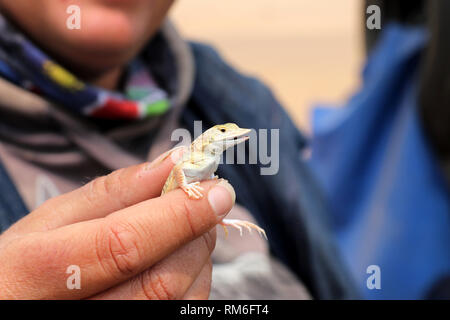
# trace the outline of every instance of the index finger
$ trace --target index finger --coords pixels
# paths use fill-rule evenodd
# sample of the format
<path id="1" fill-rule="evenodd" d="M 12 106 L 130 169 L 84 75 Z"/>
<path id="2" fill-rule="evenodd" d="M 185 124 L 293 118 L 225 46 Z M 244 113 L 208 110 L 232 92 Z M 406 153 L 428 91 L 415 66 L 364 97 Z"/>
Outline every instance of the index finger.
<path id="1" fill-rule="evenodd" d="M 145 200 L 159 196 L 166 179 L 174 165 L 184 152 L 184 148 L 178 148 L 172 152 L 164 154 L 152 162 L 133 166 L 117 170 L 106 176 L 98 177 L 82 187 L 49 200 L 11 227 L 6 233 L 21 234 L 31 232 L 51 230 L 69 224 L 103 217 L 111 213 Z"/>

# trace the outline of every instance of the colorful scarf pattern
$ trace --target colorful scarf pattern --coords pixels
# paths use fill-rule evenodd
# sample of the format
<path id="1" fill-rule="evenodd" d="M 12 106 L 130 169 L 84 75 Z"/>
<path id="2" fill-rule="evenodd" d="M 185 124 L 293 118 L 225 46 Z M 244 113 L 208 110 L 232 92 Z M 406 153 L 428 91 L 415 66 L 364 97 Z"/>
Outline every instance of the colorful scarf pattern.
<path id="1" fill-rule="evenodd" d="M 77 113 L 91 117 L 114 119 L 139 119 L 157 116 L 165 113 L 170 107 L 169 100 L 166 92 L 157 86 L 144 62 L 137 58 L 130 63 L 125 81 L 124 89 L 122 93 L 107 90 L 85 83 L 67 70 L 53 61 L 41 50 L 8 22 L 4 17 L 0 15 L 0 76 L 26 89 L 34 92 Z"/>

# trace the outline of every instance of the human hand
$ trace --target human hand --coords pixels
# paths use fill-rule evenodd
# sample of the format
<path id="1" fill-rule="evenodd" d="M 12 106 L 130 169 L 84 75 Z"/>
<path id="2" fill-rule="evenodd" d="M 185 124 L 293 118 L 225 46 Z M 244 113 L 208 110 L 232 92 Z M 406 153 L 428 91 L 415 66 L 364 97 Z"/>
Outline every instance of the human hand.
<path id="1" fill-rule="evenodd" d="M 209 295 L 212 268 L 210 255 L 215 245 L 215 226 L 232 208 L 235 197 L 233 189 L 227 182 L 214 180 L 202 182 L 206 197 L 199 200 L 190 200 L 179 188 L 160 197 L 162 187 L 171 169 L 182 151 L 177 151 L 168 158 L 115 171 L 107 176 L 98 178 L 80 188 L 49 200 L 5 231 L 0 237 L 0 298 L 6 299 L 206 299 Z M 80 268 L 81 289 L 68 289 L 66 268 L 74 264 Z"/>

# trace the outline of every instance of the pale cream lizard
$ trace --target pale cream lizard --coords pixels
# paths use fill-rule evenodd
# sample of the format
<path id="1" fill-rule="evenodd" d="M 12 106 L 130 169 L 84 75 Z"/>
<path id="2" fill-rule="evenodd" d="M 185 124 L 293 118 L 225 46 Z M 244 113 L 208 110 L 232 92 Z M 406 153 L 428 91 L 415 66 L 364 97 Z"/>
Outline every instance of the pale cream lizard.
<path id="1" fill-rule="evenodd" d="M 209 129 L 195 139 L 181 158 L 171 171 L 163 188 L 162 193 L 163 194 L 180 187 L 191 199 L 199 199 L 203 197 L 203 188 L 199 185 L 202 180 L 219 178 L 214 174 L 218 167 L 221 155 L 227 149 L 247 140 L 250 129 L 239 128 L 235 123 L 228 123 L 221 125 L 217 125 Z M 227 226 L 238 228 L 242 236 L 242 227 L 248 228 L 249 232 L 254 228 L 267 239 L 265 231 L 258 226 L 250 222 L 234 219 L 223 219 L 221 224 L 228 235 Z"/>

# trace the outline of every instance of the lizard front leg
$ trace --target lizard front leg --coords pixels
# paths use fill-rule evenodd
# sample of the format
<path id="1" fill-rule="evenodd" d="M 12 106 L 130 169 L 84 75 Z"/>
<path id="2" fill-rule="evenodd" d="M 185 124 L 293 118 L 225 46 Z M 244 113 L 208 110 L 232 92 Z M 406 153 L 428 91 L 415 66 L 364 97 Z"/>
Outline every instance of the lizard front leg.
<path id="1" fill-rule="evenodd" d="M 204 190 L 200 185 L 199 187 L 200 182 L 187 183 L 187 180 L 182 168 L 182 163 L 178 165 L 176 165 L 173 169 L 173 173 L 176 181 L 179 187 L 187 194 L 189 198 L 198 199 L 202 198 L 203 196 L 202 191 Z"/>

